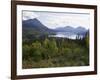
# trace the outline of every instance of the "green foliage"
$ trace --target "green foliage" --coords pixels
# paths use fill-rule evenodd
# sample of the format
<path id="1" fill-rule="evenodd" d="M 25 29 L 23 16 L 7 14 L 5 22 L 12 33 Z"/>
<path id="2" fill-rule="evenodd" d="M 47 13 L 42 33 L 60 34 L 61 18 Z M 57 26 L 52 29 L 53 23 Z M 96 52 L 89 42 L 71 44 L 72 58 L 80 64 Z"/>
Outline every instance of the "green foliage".
<path id="1" fill-rule="evenodd" d="M 88 49 L 89 47 L 89 36 L 87 34 L 86 39 L 86 45 Z"/>
<path id="2" fill-rule="evenodd" d="M 23 58 L 24 59 L 28 59 L 30 48 L 27 44 L 25 46 L 24 44 L 22 48 L 23 52 L 23 56 L 22 54 Z"/>
<path id="3" fill-rule="evenodd" d="M 87 48 L 89 48 L 89 29 L 85 36 L 85 43 Z"/>
<path id="4" fill-rule="evenodd" d="M 42 57 L 41 52 L 42 52 L 41 47 L 41 43 L 37 41 L 34 43 L 32 43 L 30 52 L 30 56 L 31 56 L 33 60 L 38 61 L 42 60 L 41 59 L 41 55 Z"/>
<path id="5" fill-rule="evenodd" d="M 72 40 L 66 39 L 60 38 L 62 39 L 52 38 L 45 37 L 43 38 L 38 38 L 32 39 L 34 40 L 30 43 L 31 42 L 27 42 L 23 41 L 23 68 L 35 68 L 50 67 L 57 67 L 72 66 L 78 66 L 89 65 L 89 49 L 86 47 L 89 47 L 89 40 L 88 36 L 83 40 Z M 86 44 L 83 44 L 83 42 L 86 42 Z"/>

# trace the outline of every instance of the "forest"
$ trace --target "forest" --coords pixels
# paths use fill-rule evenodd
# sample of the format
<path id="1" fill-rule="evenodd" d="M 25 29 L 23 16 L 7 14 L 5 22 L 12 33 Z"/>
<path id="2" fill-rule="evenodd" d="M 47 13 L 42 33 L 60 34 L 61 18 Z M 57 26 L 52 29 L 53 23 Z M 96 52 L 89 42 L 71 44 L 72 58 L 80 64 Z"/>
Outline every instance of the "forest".
<path id="1" fill-rule="evenodd" d="M 86 36 L 82 39 L 76 39 L 74 40 L 66 38 L 50 37 L 46 36 L 48 35 L 40 36 L 35 34 L 35 37 L 33 34 L 33 36 L 31 35 L 27 35 L 28 39 L 24 39 L 23 37 L 22 48 L 22 61 L 23 59 L 22 64 L 22 68 L 26 69 L 29 68 L 42 68 L 55 67 L 59 67 L 76 66 L 88 66 L 89 64 L 89 36 L 87 33 Z"/>

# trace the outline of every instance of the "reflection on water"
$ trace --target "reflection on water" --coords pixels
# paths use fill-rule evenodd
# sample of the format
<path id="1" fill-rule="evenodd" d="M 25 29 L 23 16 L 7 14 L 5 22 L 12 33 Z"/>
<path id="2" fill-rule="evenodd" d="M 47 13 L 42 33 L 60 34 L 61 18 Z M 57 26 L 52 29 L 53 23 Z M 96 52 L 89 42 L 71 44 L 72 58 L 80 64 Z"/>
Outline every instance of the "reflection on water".
<path id="1" fill-rule="evenodd" d="M 67 32 L 59 32 L 54 35 L 49 35 L 49 37 L 59 37 L 72 39 L 78 39 L 76 38 L 81 39 L 85 36 L 82 35 L 74 34 Z"/>

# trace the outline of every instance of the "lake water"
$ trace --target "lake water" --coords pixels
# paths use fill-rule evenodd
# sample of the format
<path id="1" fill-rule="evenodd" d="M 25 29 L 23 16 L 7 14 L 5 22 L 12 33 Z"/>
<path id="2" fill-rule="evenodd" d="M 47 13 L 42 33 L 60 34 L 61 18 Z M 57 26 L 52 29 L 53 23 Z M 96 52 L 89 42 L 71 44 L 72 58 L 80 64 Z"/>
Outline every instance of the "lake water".
<path id="1" fill-rule="evenodd" d="M 73 33 L 67 32 L 57 32 L 56 35 L 49 35 L 49 37 L 59 37 L 72 39 L 76 39 L 78 35 Z M 81 40 L 84 36 L 83 35 L 79 35 L 79 40 L 81 37 Z"/>

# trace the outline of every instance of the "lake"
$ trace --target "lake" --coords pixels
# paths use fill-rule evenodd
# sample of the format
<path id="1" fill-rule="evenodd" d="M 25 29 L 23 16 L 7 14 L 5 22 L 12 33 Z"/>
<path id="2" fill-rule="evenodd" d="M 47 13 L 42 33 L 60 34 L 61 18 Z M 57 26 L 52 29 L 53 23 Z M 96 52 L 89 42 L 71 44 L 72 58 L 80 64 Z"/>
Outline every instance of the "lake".
<path id="1" fill-rule="evenodd" d="M 81 39 L 85 36 L 82 35 L 79 35 L 69 32 L 58 32 L 54 35 L 50 35 L 47 37 L 59 37 L 72 39 L 76 39 L 78 36 L 80 40 Z"/>

